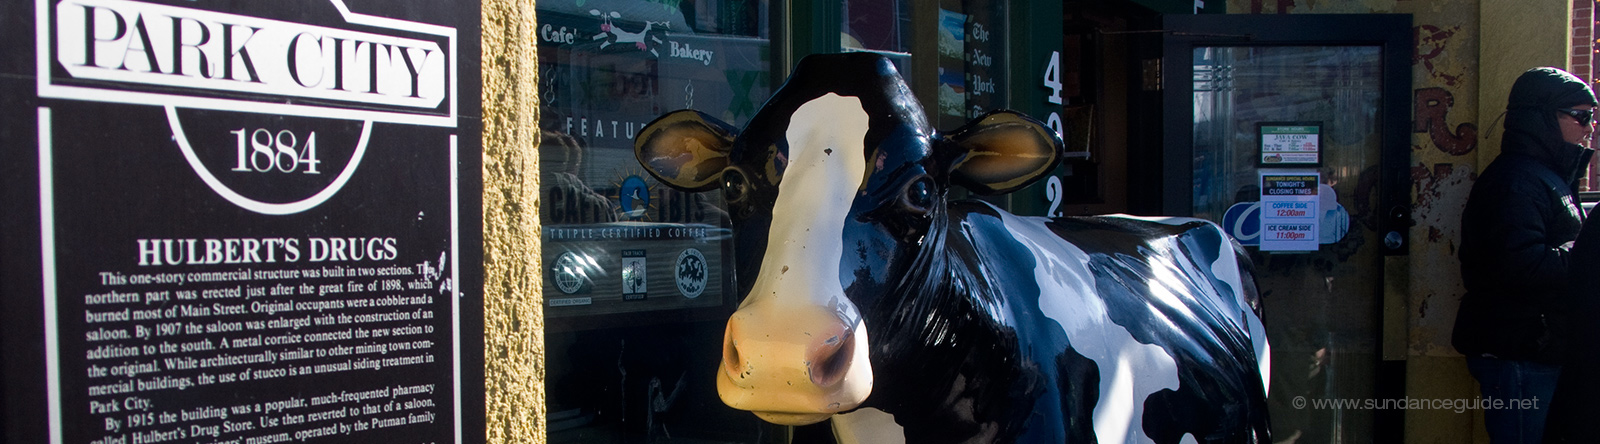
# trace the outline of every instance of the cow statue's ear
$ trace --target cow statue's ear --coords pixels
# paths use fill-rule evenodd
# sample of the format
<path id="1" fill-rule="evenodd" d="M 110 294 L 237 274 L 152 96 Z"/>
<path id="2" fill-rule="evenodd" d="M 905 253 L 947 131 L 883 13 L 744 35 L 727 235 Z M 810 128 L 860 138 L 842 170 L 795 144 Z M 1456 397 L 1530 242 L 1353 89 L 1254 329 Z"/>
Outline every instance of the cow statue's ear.
<path id="1" fill-rule="evenodd" d="M 976 193 L 987 195 L 1007 193 L 1022 188 L 1047 175 L 1057 166 L 1065 146 L 1057 134 L 1039 121 L 1012 111 L 1000 110 L 987 113 L 953 132 L 947 138 L 957 150 L 950 168 L 951 177 L 954 182 Z"/>
<path id="2" fill-rule="evenodd" d="M 686 191 L 706 191 L 719 185 L 718 178 L 729 163 L 728 154 L 732 147 L 737 130 L 721 121 L 698 111 L 690 110 L 680 110 L 663 115 L 644 127 L 636 137 L 635 150 L 637 160 L 656 178 L 669 186 Z"/>

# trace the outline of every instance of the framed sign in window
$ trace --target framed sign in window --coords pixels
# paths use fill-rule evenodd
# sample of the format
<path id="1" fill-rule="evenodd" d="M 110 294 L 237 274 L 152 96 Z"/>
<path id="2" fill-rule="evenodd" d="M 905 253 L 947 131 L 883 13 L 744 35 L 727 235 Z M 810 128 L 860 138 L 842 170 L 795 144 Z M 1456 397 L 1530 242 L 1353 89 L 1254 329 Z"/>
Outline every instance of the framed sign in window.
<path id="1" fill-rule="evenodd" d="M 1261 122 L 1257 124 L 1258 148 L 1258 167 L 1287 168 L 1314 167 L 1322 165 L 1321 144 L 1320 137 L 1323 125 L 1321 121 L 1285 121 L 1281 122 Z"/>

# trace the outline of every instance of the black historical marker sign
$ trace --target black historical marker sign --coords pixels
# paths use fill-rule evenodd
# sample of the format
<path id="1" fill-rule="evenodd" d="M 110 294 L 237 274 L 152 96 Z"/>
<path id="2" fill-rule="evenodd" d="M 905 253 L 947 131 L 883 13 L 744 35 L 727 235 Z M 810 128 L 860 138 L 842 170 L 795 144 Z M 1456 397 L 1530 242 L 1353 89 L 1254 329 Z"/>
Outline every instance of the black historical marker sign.
<path id="1" fill-rule="evenodd" d="M 96 444 L 338 442 L 450 443 L 482 441 L 480 176 L 477 5 L 434 1 L 37 0 L 0 5 L 5 53 L 0 60 L 0 167 L 4 171 L 4 232 L 0 237 L 0 302 L 3 306 L 4 441 Z"/>

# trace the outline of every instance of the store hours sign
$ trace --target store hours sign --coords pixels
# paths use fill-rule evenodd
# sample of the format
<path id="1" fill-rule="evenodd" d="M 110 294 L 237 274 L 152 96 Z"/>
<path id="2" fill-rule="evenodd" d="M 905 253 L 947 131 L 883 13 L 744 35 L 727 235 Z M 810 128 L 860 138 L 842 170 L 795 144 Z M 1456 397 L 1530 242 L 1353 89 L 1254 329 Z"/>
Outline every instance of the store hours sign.
<path id="1" fill-rule="evenodd" d="M 473 299 L 481 274 L 478 246 L 477 124 L 463 118 L 463 76 L 476 80 L 476 65 L 462 70 L 462 51 L 476 52 L 476 35 L 459 36 L 457 24 L 478 21 L 477 6 L 442 2 L 277 1 L 273 2 L 38 0 L 31 7 L 12 5 L 0 17 L 32 17 L 34 59 L 7 58 L 5 92 L 35 98 L 27 108 L 8 102 L 4 141 L 9 159 L 32 158 L 36 163 L 5 165 L 7 172 L 29 177 L 30 201 L 7 193 L 8 213 L 8 228 L 32 218 L 28 235 L 6 234 L 6 324 L 39 327 L 7 331 L 8 351 L 35 337 L 42 351 L 35 366 L 7 365 L 6 377 L 41 373 L 44 388 L 36 409 L 44 426 L 38 441 L 64 443 L 464 442 L 464 400 L 479 389 L 462 388 L 463 354 L 481 354 L 480 340 L 462 338 L 462 324 L 481 324 L 481 305 Z M 9 282 L 20 276 L 34 276 L 37 288 Z"/>

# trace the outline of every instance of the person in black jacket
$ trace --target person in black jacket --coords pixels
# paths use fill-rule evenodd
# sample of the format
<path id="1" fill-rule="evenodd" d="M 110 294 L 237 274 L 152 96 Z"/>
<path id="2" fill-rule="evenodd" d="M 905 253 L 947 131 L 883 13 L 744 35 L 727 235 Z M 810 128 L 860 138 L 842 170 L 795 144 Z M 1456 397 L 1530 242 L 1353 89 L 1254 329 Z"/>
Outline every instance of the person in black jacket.
<path id="1" fill-rule="evenodd" d="M 1561 375 L 1550 407 L 1545 439 L 1546 443 L 1587 443 L 1596 440 L 1594 420 L 1600 416 L 1600 371 L 1600 329 L 1600 284 L 1600 223 L 1586 223 L 1580 233 L 1571 250 L 1570 264 L 1572 280 L 1572 292 L 1561 308 L 1568 321 L 1563 337 L 1567 338 Z M 1587 219 L 1591 220 L 1600 215 L 1600 207 L 1589 211 Z"/>
<path id="2" fill-rule="evenodd" d="M 1593 151 L 1583 146 L 1593 131 L 1594 94 L 1584 81 L 1558 68 L 1536 68 L 1523 73 L 1512 86 L 1507 109 L 1501 154 L 1482 172 L 1473 186 L 1463 213 L 1459 255 L 1465 291 L 1451 342 L 1465 356 L 1472 375 L 1479 381 L 1486 404 L 1483 414 L 1493 443 L 1536 443 L 1542 440 L 1548 408 L 1557 384 L 1563 352 L 1559 304 L 1570 290 L 1569 271 L 1570 250 L 1583 224 L 1575 187 Z M 1532 403 L 1534 408 L 1495 408 L 1497 404 Z"/>

